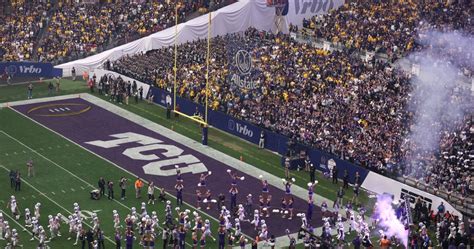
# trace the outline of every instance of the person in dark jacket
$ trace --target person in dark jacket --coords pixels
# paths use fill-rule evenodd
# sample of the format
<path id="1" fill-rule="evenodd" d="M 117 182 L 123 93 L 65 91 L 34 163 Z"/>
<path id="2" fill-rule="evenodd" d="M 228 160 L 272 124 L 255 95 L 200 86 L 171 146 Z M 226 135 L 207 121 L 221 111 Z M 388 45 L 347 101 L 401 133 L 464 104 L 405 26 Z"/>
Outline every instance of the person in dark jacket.
<path id="1" fill-rule="evenodd" d="M 105 194 L 105 187 L 106 183 L 103 177 L 100 177 L 98 182 L 98 186 L 100 191 L 100 196 L 106 195 Z"/>
<path id="2" fill-rule="evenodd" d="M 357 235 L 352 242 L 353 246 L 354 244 L 354 249 L 360 249 L 361 247 L 361 242 L 360 237 L 361 236 Z"/>

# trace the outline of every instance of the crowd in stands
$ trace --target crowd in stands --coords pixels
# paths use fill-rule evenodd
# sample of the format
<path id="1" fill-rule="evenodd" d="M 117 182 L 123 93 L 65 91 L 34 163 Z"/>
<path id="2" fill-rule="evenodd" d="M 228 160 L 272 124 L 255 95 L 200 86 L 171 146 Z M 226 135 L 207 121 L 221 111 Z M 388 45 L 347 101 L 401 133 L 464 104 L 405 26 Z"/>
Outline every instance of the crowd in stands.
<path id="1" fill-rule="evenodd" d="M 1 42 L 0 55 L 2 59 L 7 61 L 30 60 L 37 60 L 58 63 L 75 58 L 79 58 L 94 54 L 108 47 L 119 45 L 167 28 L 175 25 L 175 19 L 176 1 L 126 1 L 121 1 L 114 3 L 84 4 L 71 3 L 60 1 L 54 5 L 45 0 L 36 0 L 34 1 L 13 1 L 10 12 L 0 16 L 0 26 Z M 178 22 L 185 22 L 188 16 L 197 11 L 203 13 L 236 1 L 233 0 L 202 0 L 198 1 L 179 1 L 178 14 Z M 46 29 L 43 37 L 38 37 L 38 31 L 44 28 Z M 53 10 L 49 14 L 46 10 Z"/>
<path id="2" fill-rule="evenodd" d="M 0 15 L 0 58 L 4 61 L 12 61 L 31 60 L 35 47 L 39 32 L 46 27 L 48 11 L 52 6 L 51 4 L 41 0 L 27 1 L 12 1 L 9 11 L 9 14 L 4 15 Z"/>
<path id="3" fill-rule="evenodd" d="M 304 27 L 312 29 L 315 36 L 325 39 L 334 43 L 340 43 L 347 48 L 385 53 L 390 57 L 395 59 L 418 47 L 416 35 L 427 29 L 437 28 L 461 30 L 473 34 L 472 1 L 439 1 L 435 0 L 423 1 L 378 1 L 356 0 L 348 2 L 339 8 L 323 16 L 316 16 L 304 22 Z"/>

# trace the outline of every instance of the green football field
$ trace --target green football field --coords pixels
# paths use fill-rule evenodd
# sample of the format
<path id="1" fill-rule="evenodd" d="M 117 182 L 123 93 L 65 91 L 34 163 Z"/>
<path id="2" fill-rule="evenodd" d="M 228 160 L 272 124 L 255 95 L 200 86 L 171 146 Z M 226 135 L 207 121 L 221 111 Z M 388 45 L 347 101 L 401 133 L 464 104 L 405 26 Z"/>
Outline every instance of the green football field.
<path id="1" fill-rule="evenodd" d="M 117 210 L 123 220 L 131 207 L 139 207 L 142 200 L 135 200 L 133 186 L 134 176 L 124 171 L 29 120 L 7 108 L 1 108 L 0 113 L 0 175 L 1 179 L 0 208 L 6 215 L 10 215 L 10 211 L 6 209 L 6 204 L 12 194 L 16 196 L 22 213 L 26 207 L 33 211 L 34 204 L 40 201 L 42 205 L 40 222 L 44 227 L 47 223 L 47 215 L 59 213 L 67 216 L 73 211 L 73 202 L 78 202 L 85 213 L 96 212 L 101 220 L 101 227 L 108 238 L 105 242 L 108 247 L 114 245 L 113 238 L 112 210 Z M 284 177 L 284 171 L 280 164 L 280 158 L 277 154 L 264 150 L 260 150 L 254 145 L 223 132 L 210 128 L 209 133 L 209 146 L 236 158 L 240 158 L 253 165 L 280 177 Z M 159 106 L 147 104 L 143 102 L 136 104 L 132 103 L 128 105 L 119 105 L 123 108 L 193 139 L 200 142 L 201 136 L 197 125 L 189 120 L 169 120 L 165 118 L 165 110 Z M 117 200 L 111 201 L 104 198 L 97 201 L 89 199 L 90 190 L 95 189 L 100 175 L 117 183 L 122 175 L 131 180 L 126 194 L 129 198 L 124 201 Z M 0 87 L 0 104 L 17 100 L 26 99 L 26 85 L 15 85 L 17 86 Z M 61 91 L 52 95 L 67 94 L 78 94 L 88 91 L 84 82 L 80 81 L 63 80 L 61 82 Z M 317 177 L 319 182 L 316 193 L 329 199 L 334 199 L 338 188 L 320 174 Z M 64 236 L 51 241 L 49 245 L 53 248 L 72 248 L 72 241 L 66 241 L 68 226 L 62 223 L 61 231 Z M 23 177 L 22 187 L 21 191 L 16 192 L 10 186 L 8 174 L 10 170 L 19 170 Z M 33 98 L 48 96 L 47 83 L 35 83 Z M 293 176 L 297 179 L 296 184 L 304 188 L 309 178 L 306 172 L 292 172 Z M 29 240 L 31 236 L 26 232 L 20 232 L 21 242 L 26 248 L 34 248 L 37 243 Z M 35 162 L 36 176 L 30 178 L 26 176 L 26 163 L 30 158 Z M 157 211 L 162 222 L 164 218 L 164 203 L 160 203 L 148 208 L 148 212 Z M 24 222 L 22 218 L 17 223 L 7 216 L 11 225 L 21 231 Z M 373 202 L 366 193 L 361 193 L 360 202 L 365 203 Z M 208 248 L 215 248 L 218 246 L 208 240 Z M 352 198 L 352 191 L 348 190 L 346 201 Z M 217 229 L 217 223 L 210 218 L 202 216 L 213 221 L 213 230 Z M 117 185 L 115 193 L 116 199 L 120 195 Z M 161 248 L 161 236 L 157 244 Z M 85 223 L 91 225 L 90 217 Z M 5 244 L 0 241 L 0 247 Z"/>

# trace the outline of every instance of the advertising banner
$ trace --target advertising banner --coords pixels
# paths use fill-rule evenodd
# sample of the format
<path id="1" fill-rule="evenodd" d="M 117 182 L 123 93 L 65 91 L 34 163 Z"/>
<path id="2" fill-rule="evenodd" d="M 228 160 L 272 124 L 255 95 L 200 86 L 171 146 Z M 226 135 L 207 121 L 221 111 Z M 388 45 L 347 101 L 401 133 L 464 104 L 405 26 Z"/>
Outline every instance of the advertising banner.
<path id="1" fill-rule="evenodd" d="M 52 64 L 50 63 L 23 62 L 0 62 L 0 74 L 6 74 L 14 78 L 28 77 L 37 78 L 44 77 L 42 78 L 62 77 L 62 69 L 54 69 Z"/>
<path id="2" fill-rule="evenodd" d="M 304 18 L 309 19 L 314 16 L 328 13 L 330 10 L 338 8 L 344 4 L 344 0 L 288 0 L 289 7 L 288 13 L 286 16 L 288 25 L 290 23 L 294 25 L 301 26 Z"/>

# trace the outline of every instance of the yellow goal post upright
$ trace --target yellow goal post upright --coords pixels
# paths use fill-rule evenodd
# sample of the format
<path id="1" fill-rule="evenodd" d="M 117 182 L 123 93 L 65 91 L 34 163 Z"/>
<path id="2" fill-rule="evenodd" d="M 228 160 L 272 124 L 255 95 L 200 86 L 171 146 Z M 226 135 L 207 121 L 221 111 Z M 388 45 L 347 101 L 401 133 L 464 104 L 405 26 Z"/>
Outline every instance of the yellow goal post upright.
<path id="1" fill-rule="evenodd" d="M 179 115 L 189 119 L 200 124 L 202 129 L 202 144 L 207 146 L 208 142 L 208 106 L 209 84 L 209 68 L 210 64 L 211 32 L 211 25 L 212 13 L 213 12 L 209 11 L 208 16 L 208 27 L 207 48 L 206 65 L 207 63 L 206 75 L 205 104 L 205 112 L 204 117 L 200 116 L 193 115 L 189 115 L 177 110 L 176 105 L 177 101 L 177 85 L 178 57 L 178 22 L 179 15 L 178 11 L 180 7 L 179 1 L 176 0 L 175 13 L 175 29 L 174 52 L 174 65 L 173 72 L 174 70 L 173 103 L 173 112 Z"/>

